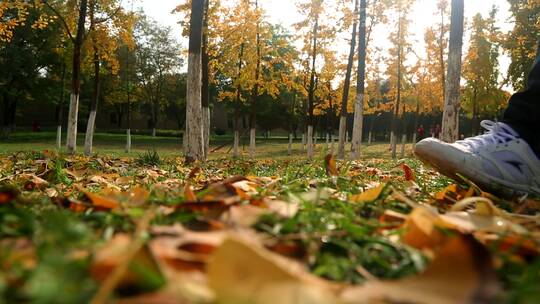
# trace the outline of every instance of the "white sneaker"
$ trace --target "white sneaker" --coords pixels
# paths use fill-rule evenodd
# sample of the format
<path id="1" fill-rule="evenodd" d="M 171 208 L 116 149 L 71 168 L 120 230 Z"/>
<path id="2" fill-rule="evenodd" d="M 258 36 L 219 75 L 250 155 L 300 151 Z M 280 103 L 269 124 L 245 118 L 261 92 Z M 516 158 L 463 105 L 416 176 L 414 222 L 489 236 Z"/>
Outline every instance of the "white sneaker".
<path id="1" fill-rule="evenodd" d="M 416 145 L 414 151 L 418 158 L 434 167 L 443 174 L 452 178 L 461 180 L 456 174 L 460 174 L 488 190 L 510 194 L 535 193 L 540 195 L 540 160 L 525 141 L 508 125 L 504 123 L 485 120 L 480 125 L 487 130 L 486 134 L 469 138 L 449 144 L 434 138 L 428 138 L 421 141 Z"/>

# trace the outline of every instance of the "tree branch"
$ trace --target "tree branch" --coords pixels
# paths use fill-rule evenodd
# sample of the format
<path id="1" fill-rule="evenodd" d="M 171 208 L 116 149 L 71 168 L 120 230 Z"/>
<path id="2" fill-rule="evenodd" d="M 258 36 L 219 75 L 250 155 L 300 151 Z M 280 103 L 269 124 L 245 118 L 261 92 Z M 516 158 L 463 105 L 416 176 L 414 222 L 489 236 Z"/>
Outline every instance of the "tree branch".
<path id="1" fill-rule="evenodd" d="M 52 10 L 55 15 L 59 18 L 63 25 L 69 37 L 72 41 L 74 43 L 75 43 L 75 39 L 72 34 L 67 23 L 63 17 L 53 6 L 49 4 L 47 0 L 42 0 L 42 3 L 46 5 L 50 10 Z"/>

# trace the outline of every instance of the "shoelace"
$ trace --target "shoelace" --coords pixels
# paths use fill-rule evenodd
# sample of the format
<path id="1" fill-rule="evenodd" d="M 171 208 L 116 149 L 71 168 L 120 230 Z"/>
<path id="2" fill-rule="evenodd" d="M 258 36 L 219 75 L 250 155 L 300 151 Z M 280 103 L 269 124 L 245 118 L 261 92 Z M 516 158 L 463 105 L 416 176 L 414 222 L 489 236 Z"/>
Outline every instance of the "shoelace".
<path id="1" fill-rule="evenodd" d="M 467 138 L 463 140 L 457 141 L 456 143 L 467 147 L 473 151 L 476 151 L 480 147 L 487 145 L 499 144 L 503 144 L 518 137 L 518 134 L 509 126 L 503 123 L 490 121 L 491 120 L 485 120 L 480 123 L 482 127 L 488 131 L 485 134 L 474 137 Z"/>

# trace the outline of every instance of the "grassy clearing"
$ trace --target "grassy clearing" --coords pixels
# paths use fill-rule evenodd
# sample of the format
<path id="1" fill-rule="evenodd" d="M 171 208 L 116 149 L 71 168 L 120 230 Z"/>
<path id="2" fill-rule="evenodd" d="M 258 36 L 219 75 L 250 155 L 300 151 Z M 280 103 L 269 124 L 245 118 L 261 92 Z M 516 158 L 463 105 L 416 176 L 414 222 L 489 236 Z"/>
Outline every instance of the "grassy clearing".
<path id="1" fill-rule="evenodd" d="M 156 137 L 141 135 L 132 135 L 132 150 L 130 154 L 125 153 L 125 136 L 121 134 L 112 134 L 96 133 L 94 139 L 94 151 L 96 155 L 123 156 L 137 157 L 149 151 L 156 150 L 161 156 L 170 157 L 181 155 L 182 151 L 182 142 L 180 138 L 170 137 Z M 29 132 L 13 133 L 9 140 L 0 141 L 0 155 L 6 155 L 23 151 L 41 151 L 45 150 L 56 151 L 56 134 L 52 132 L 33 133 Z M 272 138 L 268 139 L 258 138 L 258 150 L 257 159 L 276 158 L 283 159 L 290 158 L 286 155 L 288 142 L 287 138 Z M 217 150 L 210 155 L 211 160 L 226 157 L 232 154 L 231 150 L 232 138 L 228 136 L 213 136 L 210 150 Z M 368 147 L 364 145 L 363 152 L 363 158 L 367 159 L 374 158 L 389 158 L 388 144 L 376 143 Z M 293 145 L 293 156 L 300 157 L 304 156 L 300 141 L 296 140 Z M 320 155 L 326 154 L 326 145 L 321 139 L 317 144 L 316 152 Z M 243 157 L 247 157 L 249 143 L 246 137 L 241 142 L 241 149 Z M 84 134 L 79 134 L 78 139 L 79 152 L 84 148 Z M 410 158 L 412 149 L 410 143 L 406 148 L 406 155 Z"/>

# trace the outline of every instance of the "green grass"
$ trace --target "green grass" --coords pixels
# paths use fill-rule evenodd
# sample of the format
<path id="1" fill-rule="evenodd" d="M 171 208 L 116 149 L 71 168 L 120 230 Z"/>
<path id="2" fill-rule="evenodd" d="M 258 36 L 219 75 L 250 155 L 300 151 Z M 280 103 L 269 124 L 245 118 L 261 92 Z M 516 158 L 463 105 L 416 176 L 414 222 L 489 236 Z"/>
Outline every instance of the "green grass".
<path id="1" fill-rule="evenodd" d="M 172 157 L 182 155 L 182 138 L 168 137 L 155 137 L 143 135 L 132 135 L 132 153 L 125 153 L 125 134 L 96 133 L 94 139 L 94 153 L 98 155 L 123 156 L 137 157 L 151 150 L 157 150 L 162 157 Z M 0 142 L 0 155 L 8 155 L 16 152 L 27 151 L 33 151 L 56 150 L 56 133 L 52 132 L 16 132 L 11 135 L 9 139 Z M 274 137 L 267 139 L 260 137 L 257 141 L 257 159 L 275 158 L 288 159 L 287 150 L 288 140 L 283 137 Z M 231 155 L 232 138 L 228 136 L 213 136 L 211 140 L 210 150 L 215 152 L 210 154 L 210 159 L 215 159 Z M 387 143 L 377 143 L 368 147 L 364 144 L 362 157 L 366 159 L 386 157 L 390 156 Z M 300 139 L 293 142 L 293 156 L 302 156 L 306 153 L 302 149 Z M 249 138 L 242 138 L 241 143 L 242 158 L 247 158 L 249 142 Z M 326 145 L 323 140 L 319 140 L 316 151 L 319 155 L 326 153 Z M 82 152 L 84 145 L 84 134 L 80 133 L 78 137 L 78 151 Z M 412 147 L 409 143 L 406 148 L 406 153 L 409 157 Z M 65 137 L 61 143 L 65 144 Z M 401 148 L 398 146 L 398 155 Z"/>

